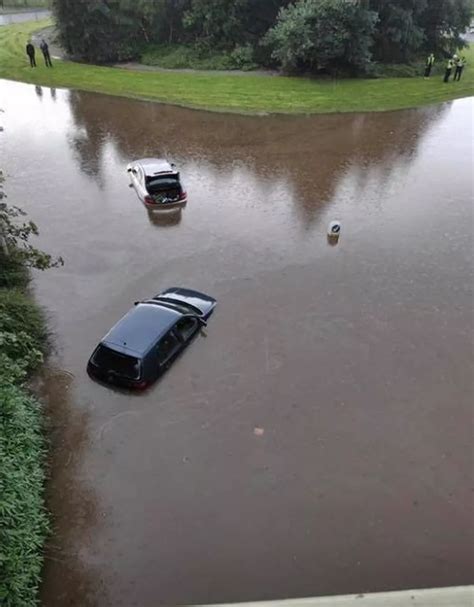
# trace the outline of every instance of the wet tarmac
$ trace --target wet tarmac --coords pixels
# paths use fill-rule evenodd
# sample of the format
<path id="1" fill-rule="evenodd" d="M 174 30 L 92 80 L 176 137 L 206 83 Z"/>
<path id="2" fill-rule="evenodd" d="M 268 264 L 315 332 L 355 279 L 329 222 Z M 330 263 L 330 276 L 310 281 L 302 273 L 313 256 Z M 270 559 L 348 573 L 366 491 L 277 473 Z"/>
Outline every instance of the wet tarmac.
<path id="1" fill-rule="evenodd" d="M 0 26 L 9 24 L 25 22 L 42 20 L 51 17 L 51 11 L 45 10 L 33 10 L 31 11 L 25 11 L 13 13 L 14 12 L 8 12 L 2 13 L 0 10 Z"/>
<path id="2" fill-rule="evenodd" d="M 424 109 L 385 114 L 312 117 L 248 117 L 206 113 L 103 96 L 43 88 L 2 81 L 0 87 L 3 126 L 0 149 L 10 203 L 20 204 L 41 227 L 38 245 L 65 258 L 65 268 L 35 275 L 34 292 L 47 310 L 56 348 L 40 387 L 51 416 L 53 451 L 48 495 L 56 529 L 47 551 L 43 597 L 45 607 L 81 606 L 132 607 L 303 596 L 465 584 L 472 583 L 472 408 L 473 101 L 468 99 Z M 180 284 L 214 295 L 220 302 L 204 336 L 198 338 L 154 388 L 140 395 L 128 395 L 97 385 L 86 376 L 85 364 L 98 339 L 139 299 Z M 183 213 L 149 217 L 128 185 L 125 167 L 130 158 L 163 155 L 179 165 L 190 197 Z M 338 245 L 327 243 L 326 227 L 333 218 L 343 222 Z"/>

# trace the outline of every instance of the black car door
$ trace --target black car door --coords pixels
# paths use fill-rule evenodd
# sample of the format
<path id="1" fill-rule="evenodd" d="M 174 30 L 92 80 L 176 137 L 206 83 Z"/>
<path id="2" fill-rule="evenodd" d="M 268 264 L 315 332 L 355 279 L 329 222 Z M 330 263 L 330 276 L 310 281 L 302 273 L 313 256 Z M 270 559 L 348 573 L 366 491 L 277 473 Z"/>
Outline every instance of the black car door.
<path id="1" fill-rule="evenodd" d="M 178 339 L 173 332 L 174 331 L 170 331 L 162 337 L 157 347 L 157 358 L 160 368 L 166 368 L 170 363 L 175 355 L 182 349 L 183 345 Z"/>
<path id="2" fill-rule="evenodd" d="M 185 316 L 179 320 L 173 330 L 181 343 L 182 341 L 183 347 L 192 339 L 199 329 L 200 324 L 197 318 L 190 316 Z"/>

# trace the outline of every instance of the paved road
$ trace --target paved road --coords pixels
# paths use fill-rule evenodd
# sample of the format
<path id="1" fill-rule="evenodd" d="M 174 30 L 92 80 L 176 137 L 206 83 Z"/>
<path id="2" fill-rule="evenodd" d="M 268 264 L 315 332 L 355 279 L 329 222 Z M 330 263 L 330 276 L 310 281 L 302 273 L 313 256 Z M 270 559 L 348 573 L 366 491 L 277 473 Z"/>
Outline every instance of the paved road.
<path id="1" fill-rule="evenodd" d="M 4 13 L 0 12 L 0 25 L 8 25 L 13 23 L 17 23 L 31 21 L 37 21 L 45 19 L 51 16 L 51 12 L 47 10 L 39 10 L 35 11 L 28 11 L 13 13 L 6 12 Z"/>

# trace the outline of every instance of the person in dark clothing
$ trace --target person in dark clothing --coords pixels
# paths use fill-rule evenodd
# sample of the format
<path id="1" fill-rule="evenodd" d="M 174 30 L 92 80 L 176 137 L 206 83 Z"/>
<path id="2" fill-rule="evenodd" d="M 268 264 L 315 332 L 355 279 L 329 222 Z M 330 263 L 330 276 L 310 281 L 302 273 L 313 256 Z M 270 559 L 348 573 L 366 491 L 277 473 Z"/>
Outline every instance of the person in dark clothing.
<path id="1" fill-rule="evenodd" d="M 36 67 L 35 52 L 35 48 L 33 44 L 32 44 L 30 40 L 26 46 L 26 52 L 29 58 L 31 67 Z"/>
<path id="2" fill-rule="evenodd" d="M 445 74 L 444 79 L 444 83 L 448 83 L 451 76 L 452 70 L 454 66 L 454 62 L 453 59 L 449 59 L 446 66 Z"/>
<path id="3" fill-rule="evenodd" d="M 435 62 L 435 57 L 433 53 L 431 53 L 427 58 L 425 66 L 425 71 L 424 76 L 425 78 L 429 78 L 431 74 L 431 72 Z"/>
<path id="4" fill-rule="evenodd" d="M 462 76 L 463 71 L 466 63 L 466 61 L 465 57 L 463 57 L 457 59 L 455 65 L 455 70 L 454 81 L 460 81 Z"/>
<path id="5" fill-rule="evenodd" d="M 45 40 L 43 38 L 40 45 L 40 48 L 43 54 L 45 62 L 46 67 L 53 67 L 49 51 L 49 47 Z"/>

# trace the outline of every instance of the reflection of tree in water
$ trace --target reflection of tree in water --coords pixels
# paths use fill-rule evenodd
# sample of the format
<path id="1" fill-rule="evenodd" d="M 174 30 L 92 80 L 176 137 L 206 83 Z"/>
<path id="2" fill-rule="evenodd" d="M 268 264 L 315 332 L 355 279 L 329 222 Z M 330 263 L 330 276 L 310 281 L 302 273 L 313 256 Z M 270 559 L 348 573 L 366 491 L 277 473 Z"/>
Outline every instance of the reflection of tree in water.
<path id="1" fill-rule="evenodd" d="M 90 175 L 92 166 L 99 176 L 101 151 L 108 140 L 113 139 L 125 163 L 131 158 L 151 156 L 168 156 L 180 162 L 204 162 L 220 172 L 229 171 L 236 162 L 246 166 L 261 178 L 273 180 L 283 178 L 293 192 L 295 204 L 305 223 L 311 223 L 325 204 L 332 200 L 339 182 L 350 170 L 356 177 L 356 187 L 361 189 L 375 170 L 381 185 L 390 178 L 394 170 L 399 170 L 412 161 L 416 153 L 422 136 L 444 111 L 442 107 L 388 113 L 316 116 L 279 116 L 257 117 L 202 112 L 168 106 L 76 92 L 71 98 L 71 106 L 76 125 L 85 129 L 87 139 L 79 146 L 83 169 Z"/>
<path id="2" fill-rule="evenodd" d="M 85 108 L 83 102 L 82 94 L 71 90 L 69 98 L 70 106 L 75 125 L 74 132 L 69 135 L 69 142 L 79 162 L 81 170 L 87 175 L 96 179 L 100 186 L 102 185 L 101 172 L 101 165 L 103 153 L 103 149 L 108 140 L 110 131 L 104 123 L 103 117 L 94 114 L 88 111 L 84 112 Z"/>

